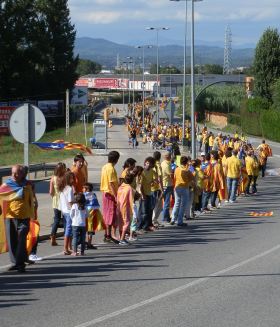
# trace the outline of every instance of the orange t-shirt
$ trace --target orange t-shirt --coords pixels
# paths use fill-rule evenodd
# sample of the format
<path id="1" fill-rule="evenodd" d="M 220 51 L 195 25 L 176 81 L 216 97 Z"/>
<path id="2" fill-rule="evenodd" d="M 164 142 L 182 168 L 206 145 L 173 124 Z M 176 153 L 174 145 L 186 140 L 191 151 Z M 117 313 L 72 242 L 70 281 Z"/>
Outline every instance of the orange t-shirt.
<path id="1" fill-rule="evenodd" d="M 84 174 L 82 170 L 83 169 L 77 169 L 75 166 L 73 169 L 72 167 L 72 172 L 73 172 L 75 176 L 74 183 L 75 192 L 83 192 L 83 186 L 86 182 L 86 179 Z"/>

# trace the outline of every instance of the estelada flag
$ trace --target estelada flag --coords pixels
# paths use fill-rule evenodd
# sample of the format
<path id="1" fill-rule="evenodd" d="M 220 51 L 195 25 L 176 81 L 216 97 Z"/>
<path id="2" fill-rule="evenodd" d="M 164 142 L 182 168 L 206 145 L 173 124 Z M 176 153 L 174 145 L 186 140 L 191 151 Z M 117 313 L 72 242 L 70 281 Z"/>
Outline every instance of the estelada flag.
<path id="1" fill-rule="evenodd" d="M 78 143 L 73 143 L 62 140 L 56 140 L 52 142 L 42 143 L 44 142 L 33 142 L 31 143 L 39 147 L 44 150 L 74 150 L 76 149 L 89 154 L 92 154 L 92 152 L 90 148 L 82 144 Z"/>

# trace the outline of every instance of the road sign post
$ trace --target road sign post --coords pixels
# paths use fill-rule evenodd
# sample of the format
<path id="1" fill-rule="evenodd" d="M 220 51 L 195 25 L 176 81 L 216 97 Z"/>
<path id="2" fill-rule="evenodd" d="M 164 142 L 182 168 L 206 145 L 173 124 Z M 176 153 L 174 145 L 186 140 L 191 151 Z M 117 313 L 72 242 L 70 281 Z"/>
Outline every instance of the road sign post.
<path id="1" fill-rule="evenodd" d="M 27 103 L 17 108 L 13 113 L 10 118 L 9 123 L 9 127 L 10 133 L 16 141 L 24 144 L 24 165 L 29 166 L 29 143 L 37 141 L 42 137 L 45 131 L 46 127 L 46 120 L 44 115 L 41 110 L 37 107 L 33 105 Z"/>

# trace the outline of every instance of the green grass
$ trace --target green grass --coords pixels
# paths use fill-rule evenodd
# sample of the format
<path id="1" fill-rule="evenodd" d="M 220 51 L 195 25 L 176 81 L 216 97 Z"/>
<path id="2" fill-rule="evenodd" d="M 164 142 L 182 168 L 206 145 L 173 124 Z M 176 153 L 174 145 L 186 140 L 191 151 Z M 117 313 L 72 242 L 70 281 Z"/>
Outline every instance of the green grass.
<path id="1" fill-rule="evenodd" d="M 235 133 L 237 130 L 239 134 L 243 132 L 242 131 L 241 127 L 236 125 L 230 124 L 223 128 L 217 127 L 219 126 L 212 124 L 214 123 L 207 122 L 206 125 L 207 127 L 218 130 L 222 132 L 231 134 L 235 134 Z"/>
<path id="2" fill-rule="evenodd" d="M 0 136 L 0 166 L 9 166 L 15 164 L 23 164 L 24 159 L 23 144 L 17 142 L 10 136 Z M 38 147 L 34 145 L 30 144 L 29 153 L 29 163 L 58 162 L 65 159 L 69 158 L 73 158 L 74 156 L 80 150 L 64 150 L 56 151 L 48 150 L 50 151 L 42 150 Z M 43 137 L 38 142 L 52 142 L 59 139 L 71 142 L 80 143 L 85 144 L 84 128 L 82 123 L 76 123 L 70 127 L 69 137 L 66 137 L 65 132 L 65 128 L 61 128 L 45 133 Z M 92 125 L 90 122 L 87 126 L 87 139 L 92 136 Z M 89 146 L 89 140 L 88 143 Z"/>

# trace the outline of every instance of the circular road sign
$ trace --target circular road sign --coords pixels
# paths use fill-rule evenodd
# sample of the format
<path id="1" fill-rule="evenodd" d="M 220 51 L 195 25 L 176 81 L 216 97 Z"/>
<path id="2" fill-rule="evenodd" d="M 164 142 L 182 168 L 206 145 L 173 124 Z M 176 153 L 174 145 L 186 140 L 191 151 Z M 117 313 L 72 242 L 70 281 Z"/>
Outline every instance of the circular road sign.
<path id="1" fill-rule="evenodd" d="M 26 126 L 28 126 L 28 138 L 29 142 L 36 142 L 42 137 L 45 132 L 46 126 L 46 120 L 44 115 L 41 110 L 37 107 L 33 105 L 27 104 L 23 104 L 14 111 L 11 116 L 9 122 L 9 128 L 10 132 L 14 139 L 21 143 L 26 143 Z"/>

